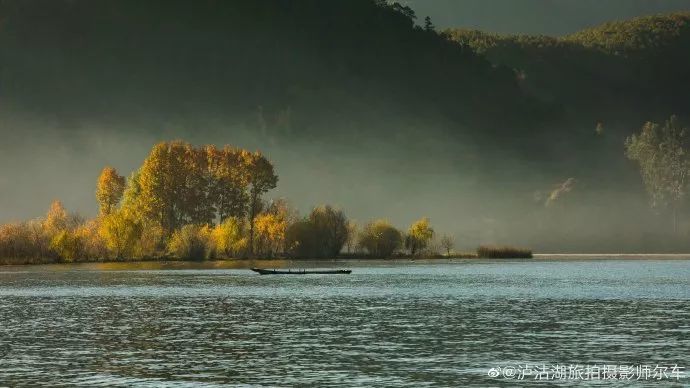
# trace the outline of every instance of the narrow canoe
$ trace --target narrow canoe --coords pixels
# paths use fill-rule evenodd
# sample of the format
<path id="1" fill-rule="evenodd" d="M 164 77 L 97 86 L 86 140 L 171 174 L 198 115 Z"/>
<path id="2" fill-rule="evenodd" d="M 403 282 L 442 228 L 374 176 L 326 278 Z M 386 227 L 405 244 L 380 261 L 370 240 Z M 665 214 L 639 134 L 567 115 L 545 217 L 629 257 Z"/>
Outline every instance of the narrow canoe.
<path id="1" fill-rule="evenodd" d="M 293 275 L 316 274 L 349 274 L 353 271 L 349 270 L 306 270 L 302 269 L 290 270 L 292 269 L 284 270 L 269 269 L 255 268 L 251 268 L 251 270 L 258 273 L 262 275 L 268 275 L 272 274 L 281 275 Z"/>

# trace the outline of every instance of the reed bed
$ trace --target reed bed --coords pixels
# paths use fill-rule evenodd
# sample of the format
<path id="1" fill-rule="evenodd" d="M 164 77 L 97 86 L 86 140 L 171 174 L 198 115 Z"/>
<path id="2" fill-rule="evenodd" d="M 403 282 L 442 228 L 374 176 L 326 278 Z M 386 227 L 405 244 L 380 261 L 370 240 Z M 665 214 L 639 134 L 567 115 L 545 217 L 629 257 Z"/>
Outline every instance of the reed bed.
<path id="1" fill-rule="evenodd" d="M 477 250 L 477 256 L 480 258 L 499 258 L 503 259 L 524 258 L 533 258 L 532 251 L 529 249 L 521 248 L 509 246 L 480 246 Z"/>

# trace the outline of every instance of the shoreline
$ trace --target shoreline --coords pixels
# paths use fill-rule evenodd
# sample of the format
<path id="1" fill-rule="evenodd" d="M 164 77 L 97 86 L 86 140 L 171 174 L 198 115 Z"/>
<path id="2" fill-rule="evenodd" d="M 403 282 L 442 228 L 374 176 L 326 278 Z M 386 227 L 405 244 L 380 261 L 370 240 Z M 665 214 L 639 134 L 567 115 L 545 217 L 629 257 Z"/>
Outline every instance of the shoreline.
<path id="1" fill-rule="evenodd" d="M 399 257 L 384 259 L 354 258 L 316 259 L 232 259 L 197 261 L 175 259 L 155 260 L 109 261 L 76 262 L 66 263 L 8 264 L 0 264 L 0 273 L 4 270 L 24 268 L 29 269 L 49 268 L 63 270 L 164 270 L 168 269 L 193 270 L 218 269 L 248 269 L 253 267 L 282 268 L 298 267 L 303 268 L 327 268 L 347 266 L 359 267 L 370 266 L 384 266 L 394 264 L 423 265 L 440 264 L 485 264 L 510 263 L 574 261 L 641 260 L 657 261 L 690 260 L 690 253 L 675 253 L 673 254 L 535 254 L 533 258 L 520 259 L 470 258 L 421 258 Z"/>

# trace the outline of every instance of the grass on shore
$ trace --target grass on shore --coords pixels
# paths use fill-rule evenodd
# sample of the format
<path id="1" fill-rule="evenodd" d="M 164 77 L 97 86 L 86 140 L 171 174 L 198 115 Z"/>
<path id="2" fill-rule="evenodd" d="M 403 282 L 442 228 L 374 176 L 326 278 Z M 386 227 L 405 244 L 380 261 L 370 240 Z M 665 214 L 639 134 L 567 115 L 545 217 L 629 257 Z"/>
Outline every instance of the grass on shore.
<path id="1" fill-rule="evenodd" d="M 412 256 L 407 254 L 396 254 L 388 258 L 386 258 L 391 260 L 398 259 L 422 260 L 441 259 L 466 259 L 489 258 L 532 258 L 532 254 L 531 250 L 512 247 L 484 246 L 480 246 L 475 253 L 452 253 L 448 255 L 443 254 L 419 255 Z M 189 260 L 168 256 L 162 256 L 160 257 L 151 257 L 130 259 L 95 258 L 71 261 L 64 261 L 49 257 L 39 258 L 31 258 L 27 257 L 19 258 L 6 258 L 0 257 L 0 265 L 28 265 L 51 264 L 92 263 L 146 262 L 153 261 L 199 261 L 197 260 Z M 336 259 L 348 260 L 374 260 L 374 258 L 365 254 L 357 253 L 344 253 L 339 255 Z M 271 259 L 308 260 L 297 257 L 276 257 Z M 211 261 L 242 260 L 239 258 L 231 258 L 229 259 L 206 260 L 204 261 Z M 270 258 L 254 258 L 250 260 L 261 260 Z"/>
<path id="2" fill-rule="evenodd" d="M 503 258 L 507 259 L 522 258 L 533 258 L 532 251 L 528 249 L 508 246 L 480 246 L 477 250 L 477 257 L 482 258 Z"/>

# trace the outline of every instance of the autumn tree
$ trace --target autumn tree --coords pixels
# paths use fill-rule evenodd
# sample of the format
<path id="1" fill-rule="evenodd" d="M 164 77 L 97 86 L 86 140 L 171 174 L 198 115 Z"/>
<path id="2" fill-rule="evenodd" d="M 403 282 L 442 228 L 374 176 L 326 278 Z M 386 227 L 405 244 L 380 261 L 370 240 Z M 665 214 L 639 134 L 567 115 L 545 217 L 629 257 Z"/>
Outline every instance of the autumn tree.
<path id="1" fill-rule="evenodd" d="M 119 175 L 115 169 L 111 167 L 105 167 L 98 178 L 97 185 L 96 195 L 99 206 L 100 215 L 108 215 L 116 208 L 122 197 L 125 187 L 125 178 Z"/>
<path id="2" fill-rule="evenodd" d="M 182 259 L 201 260 L 212 258 L 212 253 L 210 241 L 211 237 L 211 229 L 206 225 L 202 226 L 198 225 L 190 224 L 185 226 L 174 232 L 168 244 L 168 248 L 171 253 L 177 257 Z"/>
<path id="3" fill-rule="evenodd" d="M 180 158 L 179 154 L 180 143 L 159 143 L 154 146 L 139 171 L 138 181 L 139 191 L 137 199 L 144 217 L 154 220 L 163 227 L 166 233 L 171 233 L 177 226 L 178 215 L 180 210 L 179 200 L 180 202 L 179 190 L 184 184 L 184 173 L 181 167 L 181 160 L 176 160 L 176 154 Z"/>
<path id="4" fill-rule="evenodd" d="M 161 225 L 167 236 L 185 224 L 212 225 L 218 219 L 221 223 L 228 217 L 242 218 L 249 213 L 250 243 L 250 252 L 253 239 L 254 219 L 260 212 L 262 195 L 276 186 L 277 179 L 270 162 L 259 153 L 252 153 L 227 146 L 220 150 L 213 146 L 196 148 L 187 143 L 176 141 L 156 144 L 149 155 L 125 194 L 125 204 L 135 204 L 142 217 Z"/>
<path id="5" fill-rule="evenodd" d="M 405 237 L 405 247 L 409 250 L 411 255 L 414 255 L 421 250 L 427 247 L 434 235 L 434 231 L 430 226 L 428 218 L 423 218 L 411 224 Z"/>
<path id="6" fill-rule="evenodd" d="M 249 167 L 248 163 L 249 159 L 247 151 L 236 149 L 226 145 L 223 149 L 218 150 L 214 147 L 210 147 L 206 149 L 211 171 L 214 179 L 211 188 L 211 196 L 215 204 L 219 219 L 221 223 L 228 217 L 244 218 L 247 212 L 248 194 L 247 190 L 249 183 Z"/>
<path id="7" fill-rule="evenodd" d="M 249 249 L 250 256 L 254 254 L 254 247 L 255 219 L 261 208 L 261 195 L 276 187 L 278 177 L 275 175 L 273 165 L 260 153 L 255 153 L 246 153 L 243 158 L 247 168 L 247 174 L 249 189 L 249 240 L 250 244 Z"/>
<path id="8" fill-rule="evenodd" d="M 297 212 L 292 208 L 288 202 L 283 199 L 278 199 L 272 201 L 264 206 L 265 210 L 257 216 L 255 222 L 256 226 L 255 239 L 255 253 L 270 257 L 277 253 L 282 253 L 286 252 L 286 238 L 288 227 L 297 220 Z"/>
<path id="9" fill-rule="evenodd" d="M 639 133 L 627 138 L 625 144 L 627 157 L 637 163 L 640 169 L 641 177 L 650 196 L 651 207 L 658 209 L 669 209 L 672 213 L 674 233 L 677 231 L 677 214 L 679 209 L 685 202 L 688 191 L 688 175 L 690 171 L 690 141 L 688 129 L 682 127 L 676 116 L 672 116 L 663 126 L 652 122 L 647 122 Z"/>
<path id="10" fill-rule="evenodd" d="M 71 262 L 79 259 L 84 251 L 85 242 L 82 235 L 76 233 L 70 230 L 61 230 L 51 239 L 50 247 L 60 258 L 67 262 Z"/>
<path id="11" fill-rule="evenodd" d="M 248 239 L 245 233 L 244 223 L 242 219 L 234 217 L 228 217 L 221 223 L 220 223 L 212 230 L 211 235 L 212 240 L 218 255 L 228 258 L 242 256 L 248 247 Z"/>
<path id="12" fill-rule="evenodd" d="M 188 223 L 206 223 L 211 221 L 213 213 L 207 199 L 206 186 L 204 179 L 204 174 L 207 167 L 205 157 L 196 149 L 187 143 L 179 141 L 156 143 L 138 173 L 138 203 L 144 216 L 160 225 L 167 234 Z"/>
<path id="13" fill-rule="evenodd" d="M 66 230 L 68 227 L 69 220 L 67 211 L 60 200 L 54 200 L 51 204 L 45 218 L 43 225 L 46 232 L 50 237 L 57 234 L 61 231 Z"/>
<path id="14" fill-rule="evenodd" d="M 99 234 L 107 247 L 114 255 L 115 259 L 121 259 L 131 257 L 135 251 L 137 243 L 141 237 L 143 229 L 141 222 L 128 208 L 117 210 L 102 218 L 99 228 Z"/>

